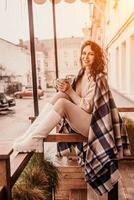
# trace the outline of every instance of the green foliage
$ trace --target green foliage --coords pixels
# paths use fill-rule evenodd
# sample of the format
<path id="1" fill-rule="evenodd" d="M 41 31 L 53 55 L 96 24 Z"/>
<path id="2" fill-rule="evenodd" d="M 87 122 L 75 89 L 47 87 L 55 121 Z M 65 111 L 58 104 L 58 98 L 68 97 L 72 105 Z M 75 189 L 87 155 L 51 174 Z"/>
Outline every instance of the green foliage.
<path id="1" fill-rule="evenodd" d="M 34 154 L 32 158 L 29 162 L 27 166 L 16 183 L 12 190 L 13 200 L 48 200 L 52 199 L 51 192 L 52 194 L 52 187 L 55 186 L 55 190 L 57 186 L 58 188 L 59 172 L 56 166 L 54 166 L 54 164 L 48 160 L 44 159 L 43 154 Z"/>

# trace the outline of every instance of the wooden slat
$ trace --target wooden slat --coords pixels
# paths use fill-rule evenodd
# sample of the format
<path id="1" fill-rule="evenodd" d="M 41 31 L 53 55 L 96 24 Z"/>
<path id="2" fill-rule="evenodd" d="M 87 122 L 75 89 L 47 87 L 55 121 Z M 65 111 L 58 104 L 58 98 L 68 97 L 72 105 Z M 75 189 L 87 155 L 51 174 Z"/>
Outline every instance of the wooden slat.
<path id="1" fill-rule="evenodd" d="M 118 107 L 119 112 L 134 112 L 134 107 Z"/>
<path id="2" fill-rule="evenodd" d="M 14 159 L 13 161 L 12 159 L 11 166 L 11 187 L 13 186 L 20 175 L 30 159 L 32 157 L 33 153 L 33 152 L 29 153 L 21 153 L 17 154 L 17 155 Z"/>
<path id="3" fill-rule="evenodd" d="M 83 172 L 78 172 L 80 173 L 76 172 L 71 172 L 73 173 L 63 174 L 62 177 L 63 181 L 65 179 L 71 179 L 69 178 L 74 179 L 77 181 L 77 179 L 81 179 L 85 177 L 84 176 Z"/>
<path id="4" fill-rule="evenodd" d="M 68 200 L 69 198 L 69 194 L 68 190 L 64 190 L 60 191 L 58 189 L 58 193 L 56 193 L 55 198 L 56 196 L 56 200 L 66 200 L 67 199 Z"/>
<path id="5" fill-rule="evenodd" d="M 71 189 L 69 197 L 69 200 L 87 200 L 87 190 L 85 189 L 81 189 L 75 190 L 77 189 Z"/>
<path id="6" fill-rule="evenodd" d="M 58 165 L 56 165 L 59 169 L 60 170 L 64 173 L 73 173 L 71 172 L 83 173 L 82 170 L 83 169 L 79 166 L 68 166 L 70 165 L 65 166 L 63 165 L 62 167 L 62 163 L 60 166 L 60 163 L 58 167 Z M 77 163 L 77 165 L 78 165 L 78 164 Z"/>
<path id="7" fill-rule="evenodd" d="M 68 133 L 70 134 L 64 133 L 55 133 L 57 134 L 50 135 L 49 134 L 47 138 L 44 138 L 44 142 L 82 142 L 87 141 L 87 138 L 79 134 L 74 134 Z"/>
<path id="8" fill-rule="evenodd" d="M 70 178 L 72 179 L 66 179 L 62 180 L 59 182 L 60 186 L 59 189 L 62 190 L 71 190 L 72 188 L 77 189 L 85 189 L 87 186 L 86 181 L 85 183 L 84 178 L 82 179 L 78 178 L 80 179 L 74 179 Z"/>

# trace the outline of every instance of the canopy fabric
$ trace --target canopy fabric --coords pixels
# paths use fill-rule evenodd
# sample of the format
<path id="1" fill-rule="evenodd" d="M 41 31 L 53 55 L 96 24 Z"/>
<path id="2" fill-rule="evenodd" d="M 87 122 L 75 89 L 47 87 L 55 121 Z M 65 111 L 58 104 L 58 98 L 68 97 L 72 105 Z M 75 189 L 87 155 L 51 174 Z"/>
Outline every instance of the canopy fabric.
<path id="1" fill-rule="evenodd" d="M 55 5 L 56 4 L 61 2 L 62 1 L 66 2 L 67 3 L 73 3 L 77 0 L 54 0 Z M 48 1 L 46 0 L 35 0 L 33 1 L 37 4 L 43 4 Z M 81 2 L 87 3 L 91 1 L 89 0 L 81 0 Z M 52 0 L 48 0 L 51 1 L 52 3 Z"/>

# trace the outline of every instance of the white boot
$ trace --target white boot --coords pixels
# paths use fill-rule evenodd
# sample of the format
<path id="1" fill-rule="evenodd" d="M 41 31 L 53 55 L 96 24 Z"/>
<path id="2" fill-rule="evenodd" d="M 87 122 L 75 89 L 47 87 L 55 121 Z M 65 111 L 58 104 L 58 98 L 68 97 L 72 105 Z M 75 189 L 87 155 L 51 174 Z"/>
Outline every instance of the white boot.
<path id="1" fill-rule="evenodd" d="M 19 152 L 29 152 L 34 151 L 42 153 L 43 151 L 43 138 L 46 138 L 48 135 L 52 130 L 58 124 L 61 119 L 61 117 L 59 113 L 57 112 L 52 108 L 51 110 L 45 118 L 40 121 L 40 124 L 32 131 L 30 135 L 29 135 L 23 140 L 19 142 L 15 142 L 13 146 L 13 149 Z"/>
<path id="2" fill-rule="evenodd" d="M 24 133 L 25 134 L 15 140 L 15 143 L 19 143 L 20 142 L 26 138 L 27 138 L 28 135 L 32 135 L 31 134 L 35 128 L 39 125 L 41 120 L 42 120 L 42 118 L 46 117 L 51 109 L 52 109 L 53 105 L 48 102 L 48 104 L 47 102 L 43 108 L 40 113 L 34 121 L 29 127 L 28 130 Z"/>

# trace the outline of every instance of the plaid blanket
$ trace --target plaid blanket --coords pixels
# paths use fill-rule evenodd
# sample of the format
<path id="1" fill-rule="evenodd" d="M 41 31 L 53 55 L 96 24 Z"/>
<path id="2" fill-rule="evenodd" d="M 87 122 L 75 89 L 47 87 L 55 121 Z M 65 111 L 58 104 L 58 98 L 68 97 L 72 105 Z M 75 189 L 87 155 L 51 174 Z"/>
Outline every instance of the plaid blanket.
<path id="1" fill-rule="evenodd" d="M 67 154 L 71 151 L 71 147 L 74 146 L 76 153 L 78 156 L 78 162 L 84 169 L 86 182 L 89 183 L 96 192 L 101 195 L 106 192 L 109 192 L 113 187 L 120 177 L 118 168 L 117 159 L 130 155 L 130 146 L 126 129 L 120 116 L 115 104 L 105 76 L 102 74 L 98 74 L 96 81 L 96 87 L 95 89 L 93 109 L 91 120 L 91 124 L 89 124 L 89 134 L 87 143 L 57 143 L 57 149 L 60 156 Z M 64 121 L 61 126 L 60 132 L 74 132 L 69 126 L 65 120 Z"/>

